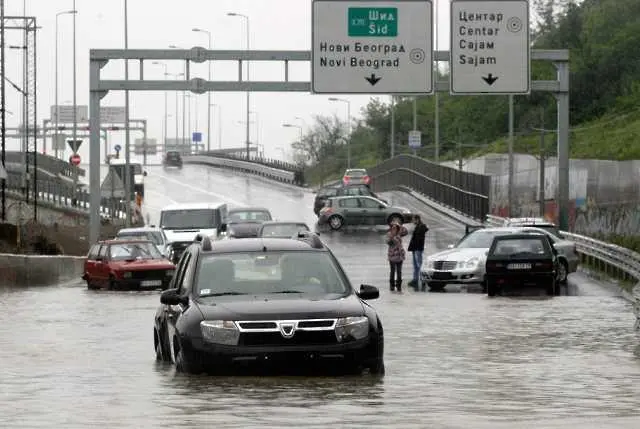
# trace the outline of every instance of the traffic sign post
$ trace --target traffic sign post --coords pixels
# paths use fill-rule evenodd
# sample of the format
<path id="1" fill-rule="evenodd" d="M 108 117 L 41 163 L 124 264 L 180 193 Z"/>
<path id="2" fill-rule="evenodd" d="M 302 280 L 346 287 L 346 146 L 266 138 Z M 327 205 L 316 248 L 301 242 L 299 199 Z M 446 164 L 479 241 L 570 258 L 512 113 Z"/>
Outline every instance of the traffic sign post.
<path id="1" fill-rule="evenodd" d="M 419 149 L 421 146 L 421 132 L 419 131 L 409 131 L 409 139 L 408 143 L 410 148 L 415 149 Z"/>
<path id="2" fill-rule="evenodd" d="M 81 158 L 78 154 L 74 154 L 70 156 L 70 162 L 72 165 L 77 166 L 81 163 Z"/>
<path id="3" fill-rule="evenodd" d="M 77 152 L 83 141 L 84 140 L 67 140 L 67 142 L 70 148 L 74 154 L 77 153 Z"/>
<path id="4" fill-rule="evenodd" d="M 467 94 L 529 94 L 531 89 L 530 68 L 530 48 L 529 5 L 527 0 L 451 0 L 450 91 L 452 95 Z"/>
<path id="5" fill-rule="evenodd" d="M 311 89 L 314 94 L 433 94 L 433 8 L 431 0 L 402 0 L 398 1 L 374 0 L 314 0 L 312 8 L 312 76 Z"/>

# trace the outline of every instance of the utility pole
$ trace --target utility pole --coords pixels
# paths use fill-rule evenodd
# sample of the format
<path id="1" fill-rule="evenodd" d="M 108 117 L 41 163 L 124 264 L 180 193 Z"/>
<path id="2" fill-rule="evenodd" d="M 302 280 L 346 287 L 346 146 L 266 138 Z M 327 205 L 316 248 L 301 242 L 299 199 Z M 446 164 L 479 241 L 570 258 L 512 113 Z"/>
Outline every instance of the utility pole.
<path id="1" fill-rule="evenodd" d="M 5 5 L 4 0 L 0 0 L 0 77 L 1 81 L 0 88 L 0 119 L 1 123 L 0 136 L 1 141 L 0 168 L 2 168 L 3 172 L 6 172 L 5 162 L 6 160 L 6 104 L 5 81 Z M 1 183 L 1 221 L 6 221 L 6 179 L 0 179 Z"/>
<path id="2" fill-rule="evenodd" d="M 544 109 L 542 106 L 540 114 L 540 145 L 539 149 L 540 153 L 539 178 L 539 206 L 540 216 L 544 217 L 546 212 L 545 207 L 546 206 L 545 202 L 546 198 L 545 193 L 545 182 L 546 180 L 545 175 L 546 161 L 545 138 L 545 132 Z"/>
<path id="3" fill-rule="evenodd" d="M 123 183 L 124 187 L 125 205 L 125 227 L 131 227 L 131 180 L 132 178 L 130 172 L 130 145 L 129 102 L 129 92 L 127 89 L 125 92 L 125 163 Z M 124 43 L 125 51 L 128 50 L 128 4 L 127 0 L 124 0 Z M 129 61 L 125 59 L 125 80 L 129 81 Z"/>
<path id="4" fill-rule="evenodd" d="M 514 213 L 515 199 L 514 184 L 514 110 L 514 96 L 511 94 L 508 95 L 508 108 L 509 112 L 508 121 L 509 122 L 508 127 L 509 131 L 508 140 L 508 207 L 509 217 L 513 217 Z"/>
<path id="5" fill-rule="evenodd" d="M 390 139 L 390 156 L 392 159 L 395 155 L 395 96 L 391 95 L 391 110 Z"/>

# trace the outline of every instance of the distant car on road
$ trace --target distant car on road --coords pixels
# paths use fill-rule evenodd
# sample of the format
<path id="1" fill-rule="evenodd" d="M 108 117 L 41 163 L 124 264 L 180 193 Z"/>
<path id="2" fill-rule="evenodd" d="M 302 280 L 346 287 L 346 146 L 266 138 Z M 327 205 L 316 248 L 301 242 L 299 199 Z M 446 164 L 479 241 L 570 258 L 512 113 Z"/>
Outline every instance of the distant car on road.
<path id="1" fill-rule="evenodd" d="M 365 185 L 369 186 L 371 182 L 371 179 L 366 169 L 347 169 L 344 174 L 342 181 L 343 185 Z"/>
<path id="2" fill-rule="evenodd" d="M 168 240 L 162 229 L 157 227 L 138 227 L 136 228 L 123 228 L 118 231 L 115 238 L 117 240 L 123 240 L 142 239 L 151 241 L 162 255 L 166 257 Z"/>
<path id="3" fill-rule="evenodd" d="M 382 323 L 375 310 L 364 301 L 379 298 L 379 289 L 363 284 L 356 291 L 333 254 L 314 234 L 294 239 L 251 238 L 242 240 L 211 240 L 206 237 L 187 248 L 177 268 L 177 274 L 168 290 L 162 293 L 154 322 L 154 344 L 157 360 L 175 363 L 177 371 L 196 374 L 204 372 L 231 373 L 246 369 L 285 371 L 300 371 L 319 368 L 350 373 L 360 373 L 364 370 L 376 375 L 384 374 L 384 344 Z"/>
<path id="4" fill-rule="evenodd" d="M 486 272 L 485 276 L 488 296 L 502 295 L 506 289 L 520 289 L 526 287 L 536 287 L 543 288 L 547 295 L 553 296 L 559 293 L 557 282 L 557 269 L 558 265 L 557 252 L 546 234 L 540 233 L 516 233 L 495 236 L 486 258 Z"/>
<path id="5" fill-rule="evenodd" d="M 175 167 L 182 168 L 183 164 L 182 156 L 179 151 L 167 151 L 163 159 L 163 167 Z"/>
<path id="6" fill-rule="evenodd" d="M 318 223 L 320 225 L 328 224 L 332 230 L 338 230 L 345 226 L 382 225 L 387 225 L 395 221 L 401 224 L 411 222 L 413 215 L 408 209 L 400 207 L 393 207 L 378 199 L 367 196 L 345 196 L 330 198 L 327 202 L 325 206 L 320 212 Z"/>
<path id="7" fill-rule="evenodd" d="M 308 225 L 304 222 L 268 221 L 261 224 L 258 230 L 257 237 L 272 238 L 286 238 L 290 239 L 300 232 L 309 232 L 311 231 Z"/>
<path id="8" fill-rule="evenodd" d="M 258 231 L 263 222 L 273 220 L 269 210 L 261 207 L 245 207 L 243 208 L 234 208 L 229 210 L 227 220 L 221 227 L 220 231 L 225 234 L 225 238 L 252 238 L 257 237 Z"/>
<path id="9" fill-rule="evenodd" d="M 166 289 L 175 271 L 175 265 L 163 257 L 152 242 L 147 240 L 108 240 L 99 242 L 91 247 L 84 264 L 84 273 L 82 277 L 86 282 L 89 289 L 132 290 L 155 289 Z"/>

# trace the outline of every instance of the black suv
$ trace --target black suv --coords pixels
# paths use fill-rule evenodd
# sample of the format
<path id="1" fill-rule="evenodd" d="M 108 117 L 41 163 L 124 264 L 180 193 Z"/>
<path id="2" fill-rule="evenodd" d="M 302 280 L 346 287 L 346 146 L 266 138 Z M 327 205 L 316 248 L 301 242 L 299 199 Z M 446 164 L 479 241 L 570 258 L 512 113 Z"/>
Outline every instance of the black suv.
<path id="1" fill-rule="evenodd" d="M 161 305 L 155 315 L 154 344 L 158 360 L 175 363 L 177 371 L 192 373 L 226 373 L 239 367 L 264 371 L 273 370 L 286 372 L 310 369 L 325 369 L 351 373 L 368 370 L 370 374 L 383 375 L 385 370 L 383 355 L 384 348 L 382 324 L 376 311 L 363 300 L 379 298 L 379 289 L 365 284 L 355 291 L 338 261 L 316 234 L 302 232 L 290 239 L 251 238 L 219 241 L 200 236 L 182 255 L 169 289 L 160 296 Z"/>
<path id="2" fill-rule="evenodd" d="M 163 165 L 166 167 L 175 167 L 182 168 L 183 164 L 183 159 L 182 161 L 181 153 L 178 151 L 167 151 L 164 157 L 163 161 Z"/>
<path id="3" fill-rule="evenodd" d="M 381 198 L 373 192 L 371 190 L 368 185 L 360 184 L 358 185 L 337 185 L 325 187 L 317 191 L 314 203 L 314 213 L 318 216 L 321 209 L 325 206 L 326 202 L 329 198 L 341 196 L 370 196 L 386 203 L 388 202 Z"/>

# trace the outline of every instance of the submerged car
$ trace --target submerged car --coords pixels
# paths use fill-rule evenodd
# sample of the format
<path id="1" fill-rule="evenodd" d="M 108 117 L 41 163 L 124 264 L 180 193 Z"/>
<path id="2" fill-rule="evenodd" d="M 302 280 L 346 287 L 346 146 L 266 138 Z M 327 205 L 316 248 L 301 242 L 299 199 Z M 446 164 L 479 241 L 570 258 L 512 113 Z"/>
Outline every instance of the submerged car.
<path id="1" fill-rule="evenodd" d="M 325 206 L 320 212 L 318 222 L 319 225 L 327 225 L 334 230 L 338 230 L 345 226 L 382 225 L 387 225 L 393 222 L 402 223 L 412 222 L 413 216 L 412 212 L 405 208 L 391 206 L 381 200 L 368 196 L 344 196 L 330 198 L 327 202 Z"/>
<path id="2" fill-rule="evenodd" d="M 91 247 L 84 264 L 84 272 L 82 279 L 86 281 L 88 289 L 132 290 L 153 289 L 166 289 L 175 272 L 175 265 L 163 257 L 152 242 L 145 240 L 109 240 L 100 242 Z"/>
<path id="3" fill-rule="evenodd" d="M 520 289 L 530 287 L 543 288 L 550 297 L 559 293 L 557 285 L 557 269 L 558 265 L 557 252 L 546 234 L 516 233 L 496 236 L 493 241 L 486 258 L 486 275 L 487 292 L 489 296 L 501 295 L 507 289 Z"/>
<path id="4" fill-rule="evenodd" d="M 261 224 L 258 230 L 257 237 L 272 238 L 291 238 L 301 232 L 309 232 L 311 231 L 309 227 L 306 223 L 302 222 L 273 221 L 269 221 Z"/>
<path id="5" fill-rule="evenodd" d="M 169 289 L 162 293 L 154 324 L 154 346 L 158 360 L 175 363 L 177 371 L 191 373 L 225 373 L 243 369 L 247 370 L 296 372 L 308 369 L 322 369 L 383 374 L 385 370 L 382 322 L 376 312 L 365 300 L 379 298 L 379 289 L 363 284 L 358 291 L 354 290 L 346 274 L 332 253 L 315 234 L 300 234 L 297 239 L 252 238 L 241 240 L 210 240 L 207 236 L 187 248 L 177 267 L 177 273 Z"/>

